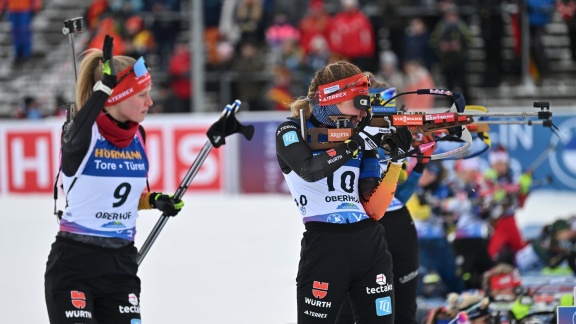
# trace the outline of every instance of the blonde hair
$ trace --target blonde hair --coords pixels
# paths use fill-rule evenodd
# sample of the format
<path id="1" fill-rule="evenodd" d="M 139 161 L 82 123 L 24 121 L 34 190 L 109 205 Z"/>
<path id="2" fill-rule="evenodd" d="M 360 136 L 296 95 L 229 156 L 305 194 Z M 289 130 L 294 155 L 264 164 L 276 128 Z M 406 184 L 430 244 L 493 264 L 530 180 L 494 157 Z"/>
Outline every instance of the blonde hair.
<path id="1" fill-rule="evenodd" d="M 94 85 L 103 78 L 103 75 L 101 67 L 101 61 L 103 57 L 103 52 L 98 49 L 92 49 L 83 53 L 84 58 L 83 59 L 79 69 L 76 93 L 76 100 L 77 110 L 81 109 L 93 92 Z M 117 73 L 134 64 L 136 60 L 134 58 L 127 56 L 114 56 L 113 59 L 114 66 Z"/>
<path id="2" fill-rule="evenodd" d="M 290 106 L 291 113 L 292 117 L 300 117 L 300 110 L 304 109 L 306 120 L 310 117 L 313 107 L 313 103 L 316 99 L 316 95 L 319 86 L 327 84 L 353 76 L 363 72 L 355 65 L 346 61 L 339 61 L 327 65 L 315 73 L 308 90 L 308 94 L 306 96 L 302 96 L 296 99 Z"/>

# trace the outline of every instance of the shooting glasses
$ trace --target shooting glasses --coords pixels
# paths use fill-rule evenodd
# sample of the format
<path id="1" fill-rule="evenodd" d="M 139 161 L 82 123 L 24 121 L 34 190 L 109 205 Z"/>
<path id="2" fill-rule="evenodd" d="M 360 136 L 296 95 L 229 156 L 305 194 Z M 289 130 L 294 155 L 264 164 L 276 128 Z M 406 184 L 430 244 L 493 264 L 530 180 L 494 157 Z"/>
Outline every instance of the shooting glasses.
<path id="1" fill-rule="evenodd" d="M 120 84 L 122 80 L 124 80 L 126 76 L 133 72 L 137 78 L 144 76 L 149 70 L 147 65 L 143 57 L 139 57 L 133 65 L 131 69 L 120 78 L 117 82 L 117 84 Z"/>

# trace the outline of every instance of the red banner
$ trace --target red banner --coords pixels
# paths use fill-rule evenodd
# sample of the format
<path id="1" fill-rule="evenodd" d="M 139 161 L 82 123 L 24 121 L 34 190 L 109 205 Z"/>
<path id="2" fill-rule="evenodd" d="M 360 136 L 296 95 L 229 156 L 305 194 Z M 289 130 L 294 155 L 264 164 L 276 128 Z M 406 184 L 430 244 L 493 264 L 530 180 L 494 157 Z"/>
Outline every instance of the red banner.
<path id="1" fill-rule="evenodd" d="M 28 131 L 10 130 L 6 132 L 4 146 L 7 159 L 7 166 L 6 173 L 1 177 L 7 180 L 8 188 L 8 192 L 17 193 L 38 193 L 51 192 L 53 187 L 55 174 L 57 169 L 53 162 L 53 155 L 58 153 L 58 147 L 53 147 L 52 131 L 48 130 L 34 130 Z"/>
<path id="2" fill-rule="evenodd" d="M 56 174 L 59 167 L 60 133 L 62 121 L 53 120 L 40 123 L 33 123 L 16 121 L 0 123 L 0 194 L 19 194 L 52 193 Z M 208 126 L 218 118 L 209 116 L 205 118 L 195 118 L 194 122 L 182 118 L 158 119 L 149 118 L 144 125 L 146 132 L 146 149 L 150 167 L 148 175 L 148 180 L 152 191 L 174 192 L 208 140 L 206 133 Z M 187 192 L 224 192 L 225 169 L 224 164 L 224 148 L 212 149 L 194 178 Z"/>

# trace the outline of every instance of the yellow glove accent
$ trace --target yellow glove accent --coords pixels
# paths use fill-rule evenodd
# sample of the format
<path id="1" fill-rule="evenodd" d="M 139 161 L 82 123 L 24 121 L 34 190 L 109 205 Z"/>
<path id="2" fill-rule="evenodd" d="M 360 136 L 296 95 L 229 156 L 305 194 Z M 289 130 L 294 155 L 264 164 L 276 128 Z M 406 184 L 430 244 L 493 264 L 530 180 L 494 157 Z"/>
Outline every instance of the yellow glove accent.
<path id="1" fill-rule="evenodd" d="M 352 152 L 352 156 L 353 158 L 357 158 L 358 153 L 359 155 L 360 148 L 360 144 L 355 141 L 349 139 L 344 142 L 347 146 L 348 150 L 349 150 Z M 354 142 L 356 146 L 356 149 L 351 148 L 349 144 L 350 142 Z"/>
<path id="2" fill-rule="evenodd" d="M 522 304 L 520 301 L 521 298 L 518 298 L 514 303 L 512 307 L 511 306 L 511 311 L 514 316 L 515 319 L 519 320 L 523 318 L 530 313 L 530 305 Z"/>
<path id="3" fill-rule="evenodd" d="M 506 198 L 506 194 L 505 190 L 501 189 L 498 190 L 494 192 L 493 198 L 495 202 L 500 202 Z"/>
<path id="4" fill-rule="evenodd" d="M 181 198 L 179 201 L 175 201 L 174 207 L 176 208 L 174 209 L 180 210 L 182 209 L 185 203 L 184 202 Z M 171 198 L 173 198 L 174 195 L 172 194 L 166 194 Z"/>
<path id="5" fill-rule="evenodd" d="M 486 170 L 484 174 L 484 178 L 489 180 L 494 181 L 497 179 L 498 175 L 495 169 L 489 168 L 491 169 Z"/>
<path id="6" fill-rule="evenodd" d="M 574 300 L 572 295 L 570 294 L 565 294 L 561 296 L 559 306 L 573 306 L 574 304 Z"/>
<path id="7" fill-rule="evenodd" d="M 406 160 L 405 160 L 402 165 L 402 168 L 399 175 L 398 182 L 398 183 L 402 183 L 406 181 L 408 177 L 408 173 L 406 169 L 407 169 L 407 164 L 408 164 Z"/>
<path id="8" fill-rule="evenodd" d="M 103 62 L 102 69 L 103 74 L 109 75 L 113 72 L 111 72 L 110 64 L 110 60 Z"/>
<path id="9" fill-rule="evenodd" d="M 528 192 L 532 184 L 532 175 L 528 173 L 523 173 L 519 178 L 519 182 L 521 190 L 521 194 L 524 194 Z"/>

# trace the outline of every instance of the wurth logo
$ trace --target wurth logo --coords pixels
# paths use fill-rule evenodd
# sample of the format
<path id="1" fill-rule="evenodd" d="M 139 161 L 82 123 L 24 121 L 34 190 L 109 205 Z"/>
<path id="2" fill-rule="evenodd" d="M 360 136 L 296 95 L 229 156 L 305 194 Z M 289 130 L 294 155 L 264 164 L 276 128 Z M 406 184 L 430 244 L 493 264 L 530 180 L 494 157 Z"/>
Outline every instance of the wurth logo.
<path id="1" fill-rule="evenodd" d="M 84 293 L 79 291 L 71 291 L 71 301 L 73 306 L 79 309 L 84 309 L 86 306 L 86 298 Z"/>
<path id="2" fill-rule="evenodd" d="M 330 308 L 331 306 L 331 302 L 326 301 L 322 301 L 313 299 L 306 297 L 305 298 L 305 303 L 310 305 L 325 308 Z"/>
<path id="3" fill-rule="evenodd" d="M 82 310 L 74 310 L 70 311 L 65 311 L 65 314 L 67 318 L 86 318 L 91 319 L 92 317 L 92 316 L 91 312 Z"/>
<path id="4" fill-rule="evenodd" d="M 323 299 L 327 294 L 329 283 L 325 283 L 316 281 L 313 282 L 313 287 L 312 292 L 314 297 L 319 299 Z"/>
<path id="5" fill-rule="evenodd" d="M 333 149 L 331 149 L 325 152 L 331 157 L 337 156 L 336 155 L 336 151 Z"/>
<path id="6" fill-rule="evenodd" d="M 73 306 L 78 309 L 84 309 L 86 306 L 86 298 L 84 293 L 80 291 L 71 291 L 71 301 Z M 80 310 L 66 310 L 65 313 L 66 318 L 85 318 L 92 319 L 92 314 L 90 311 Z"/>

